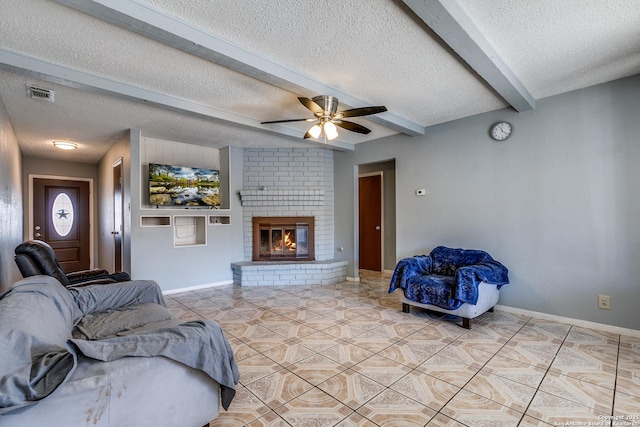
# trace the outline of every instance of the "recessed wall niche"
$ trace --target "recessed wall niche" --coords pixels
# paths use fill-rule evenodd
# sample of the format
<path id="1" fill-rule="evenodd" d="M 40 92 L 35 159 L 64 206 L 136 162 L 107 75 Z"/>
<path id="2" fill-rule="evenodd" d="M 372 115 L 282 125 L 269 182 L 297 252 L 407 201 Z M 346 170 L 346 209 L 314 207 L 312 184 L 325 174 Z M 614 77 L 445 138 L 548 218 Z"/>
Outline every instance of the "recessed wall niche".
<path id="1" fill-rule="evenodd" d="M 231 223 L 229 215 L 211 215 L 208 217 L 209 221 L 209 225 L 228 225 Z"/>
<path id="2" fill-rule="evenodd" d="M 141 223 L 141 227 L 166 227 L 171 226 L 171 216 L 145 216 L 140 216 Z"/>
<path id="3" fill-rule="evenodd" d="M 174 216 L 174 247 L 178 247 L 199 246 L 206 245 L 206 227 L 205 216 Z"/>

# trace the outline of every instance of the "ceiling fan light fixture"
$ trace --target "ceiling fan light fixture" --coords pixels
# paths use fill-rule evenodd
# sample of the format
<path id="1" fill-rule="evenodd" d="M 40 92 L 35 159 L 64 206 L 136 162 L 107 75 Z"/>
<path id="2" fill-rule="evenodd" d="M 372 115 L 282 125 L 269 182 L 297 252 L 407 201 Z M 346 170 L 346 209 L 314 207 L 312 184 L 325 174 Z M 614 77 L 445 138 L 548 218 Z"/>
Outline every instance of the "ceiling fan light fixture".
<path id="1" fill-rule="evenodd" d="M 318 121 L 304 135 L 304 139 L 310 138 L 317 139 L 323 136 L 326 143 L 329 140 L 333 140 L 338 137 L 337 126 L 348 131 L 359 133 L 364 135 L 369 134 L 371 130 L 357 123 L 349 121 L 343 120 L 345 118 L 365 116 L 381 113 L 387 111 L 386 106 L 376 106 L 353 108 L 338 112 L 338 99 L 332 96 L 322 95 L 311 99 L 304 97 L 298 97 L 299 102 L 314 114 L 314 118 L 285 119 L 270 121 L 264 121 L 260 124 L 270 124 L 290 122 L 311 121 Z"/>
<path id="2" fill-rule="evenodd" d="M 316 124 L 310 128 L 308 132 L 314 139 L 318 139 L 321 134 L 322 130 L 320 124 Z"/>
<path id="3" fill-rule="evenodd" d="M 337 127 L 336 127 L 334 123 L 330 121 L 326 121 L 323 126 L 324 131 L 326 136 L 328 140 L 332 140 L 338 137 Z"/>
<path id="4" fill-rule="evenodd" d="M 77 149 L 77 144 L 72 142 L 64 141 L 53 141 L 53 145 L 57 148 L 64 150 L 72 150 Z"/>

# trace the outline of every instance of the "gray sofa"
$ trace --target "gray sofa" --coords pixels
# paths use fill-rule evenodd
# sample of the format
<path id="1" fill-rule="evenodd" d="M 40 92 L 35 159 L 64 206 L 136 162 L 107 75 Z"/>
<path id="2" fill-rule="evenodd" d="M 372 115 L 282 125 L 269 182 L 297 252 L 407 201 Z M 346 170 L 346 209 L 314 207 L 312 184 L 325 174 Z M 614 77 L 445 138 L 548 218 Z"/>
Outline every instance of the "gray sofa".
<path id="1" fill-rule="evenodd" d="M 207 320 L 183 323 L 168 312 L 158 285 L 152 281 L 132 281 L 106 285 L 95 285 L 78 288 L 66 288 L 51 276 L 34 276 L 19 281 L 0 297 L 0 427 L 19 426 L 109 426 L 198 427 L 206 424 L 218 415 L 220 402 L 226 410 L 233 399 L 239 375 L 230 345 L 217 323 Z"/>

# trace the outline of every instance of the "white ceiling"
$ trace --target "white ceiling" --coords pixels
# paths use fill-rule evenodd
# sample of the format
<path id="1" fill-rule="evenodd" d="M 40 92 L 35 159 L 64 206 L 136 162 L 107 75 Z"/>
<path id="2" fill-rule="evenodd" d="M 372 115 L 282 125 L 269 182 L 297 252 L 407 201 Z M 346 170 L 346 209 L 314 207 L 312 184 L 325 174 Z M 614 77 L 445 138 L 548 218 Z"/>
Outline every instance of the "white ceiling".
<path id="1" fill-rule="evenodd" d="M 342 109 L 384 104 L 389 112 L 352 120 L 373 130 L 366 136 L 342 130 L 333 145 L 342 149 L 397 133 L 420 135 L 431 125 L 506 107 L 521 111 L 532 109 L 542 98 L 640 73 L 640 8 L 637 0 L 347 0 L 337 1 L 267 0 L 49 0 L 0 0 L 0 96 L 6 107 L 24 155 L 96 163 L 112 143 L 128 129 L 136 128 L 153 137 L 213 146 L 304 146 L 313 142 L 301 139 L 310 124 L 304 122 L 261 126 L 260 121 L 313 117 L 298 101 L 297 96 L 337 95 Z M 55 91 L 55 103 L 28 98 L 26 83 Z M 77 142 L 80 148 L 71 153 L 55 151 L 50 143 L 57 138 Z"/>

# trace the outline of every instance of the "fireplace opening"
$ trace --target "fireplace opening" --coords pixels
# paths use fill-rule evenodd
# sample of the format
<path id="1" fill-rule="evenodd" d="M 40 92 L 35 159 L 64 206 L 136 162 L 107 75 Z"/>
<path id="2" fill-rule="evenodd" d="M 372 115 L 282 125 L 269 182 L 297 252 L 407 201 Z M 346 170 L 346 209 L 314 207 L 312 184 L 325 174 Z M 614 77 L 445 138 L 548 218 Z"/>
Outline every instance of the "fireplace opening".
<path id="1" fill-rule="evenodd" d="M 310 261 L 314 260 L 314 217 L 253 217 L 253 261 L 265 261 Z"/>

